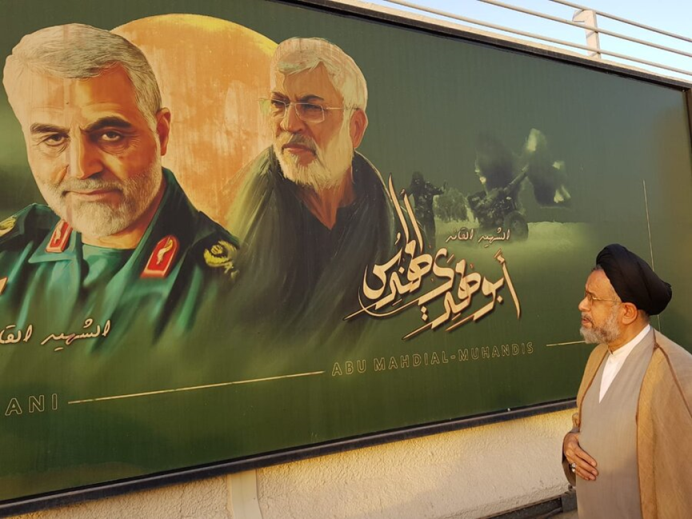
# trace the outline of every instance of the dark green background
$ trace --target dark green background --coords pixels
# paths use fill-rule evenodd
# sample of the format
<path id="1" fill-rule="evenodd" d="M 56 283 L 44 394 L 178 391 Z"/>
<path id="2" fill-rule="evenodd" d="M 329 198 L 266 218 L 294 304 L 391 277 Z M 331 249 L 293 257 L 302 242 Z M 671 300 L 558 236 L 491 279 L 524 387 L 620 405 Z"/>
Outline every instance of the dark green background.
<path id="1" fill-rule="evenodd" d="M 692 281 L 685 270 L 692 262 L 692 166 L 689 127 L 682 90 L 454 38 L 280 3 L 251 0 L 92 3 L 1 0 L 0 58 L 6 56 L 23 35 L 49 25 L 80 22 L 108 29 L 142 17 L 170 13 L 204 14 L 236 22 L 279 42 L 291 36 L 321 36 L 340 46 L 358 63 L 368 80 L 370 124 L 360 151 L 400 187 L 408 185 L 412 171 L 421 170 L 428 180 L 470 193 L 481 189 L 474 171 L 476 137 L 486 131 L 518 151 L 532 127 L 546 134 L 555 157 L 566 162 L 574 203 L 570 209 L 539 209 L 527 190 L 521 194 L 532 226 L 529 241 L 502 246 L 524 312 L 518 321 L 506 289 L 505 303 L 484 319 L 449 333 L 436 330 L 404 343 L 401 337 L 422 323 L 415 309 L 395 319 L 372 322 L 367 335 L 357 343 L 333 341 L 315 345 L 286 337 L 280 344 L 264 336 L 262 330 L 223 330 L 223 309 L 219 309 L 217 340 L 120 345 L 117 350 L 85 355 L 76 343 L 66 352 L 0 346 L 0 501 L 96 483 L 222 461 L 383 431 L 574 397 L 590 345 L 545 346 L 579 340 L 577 304 L 597 252 L 607 243 L 619 241 L 649 261 L 650 251 L 643 185 L 646 181 L 655 269 L 674 286 L 674 300 L 655 325 L 675 341 L 690 347 L 692 334 L 684 309 L 692 294 Z M 3 95 L 0 100 L 0 218 L 40 199 L 27 166 L 20 129 Z M 372 359 L 436 351 L 453 355 L 460 349 L 524 342 L 533 344 L 533 354 L 374 373 Z M 66 405 L 71 400 L 325 370 L 323 375 L 89 404 Z M 4 417 L 9 398 L 58 393 L 62 404 L 58 412 Z M 455 243 L 449 248 L 494 282 L 502 274 L 492 257 L 497 249 Z M 333 363 L 366 358 L 366 374 L 330 377 Z"/>

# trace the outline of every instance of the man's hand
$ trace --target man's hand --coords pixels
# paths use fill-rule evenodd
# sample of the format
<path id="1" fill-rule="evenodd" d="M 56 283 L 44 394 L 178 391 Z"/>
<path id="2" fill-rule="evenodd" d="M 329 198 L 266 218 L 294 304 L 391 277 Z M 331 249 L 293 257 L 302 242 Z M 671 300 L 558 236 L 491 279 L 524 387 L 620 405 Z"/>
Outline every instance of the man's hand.
<path id="1" fill-rule="evenodd" d="M 563 452 L 565 457 L 572 468 L 572 471 L 578 476 L 587 481 L 594 481 L 599 474 L 596 468 L 597 463 L 589 454 L 582 450 L 579 444 L 579 432 L 570 432 L 565 437 L 563 441 Z"/>

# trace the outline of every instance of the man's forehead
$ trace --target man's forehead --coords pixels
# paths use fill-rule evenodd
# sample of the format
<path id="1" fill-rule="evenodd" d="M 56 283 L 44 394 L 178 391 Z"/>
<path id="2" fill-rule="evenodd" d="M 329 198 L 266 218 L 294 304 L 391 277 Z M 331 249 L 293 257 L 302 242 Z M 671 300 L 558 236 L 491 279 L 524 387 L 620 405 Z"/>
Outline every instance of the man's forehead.
<path id="1" fill-rule="evenodd" d="M 23 127 L 38 123 L 68 124 L 74 112 L 78 111 L 82 116 L 89 117 L 91 112 L 96 117 L 102 116 L 104 112 L 122 113 L 139 112 L 134 91 L 128 76 L 122 69 L 115 67 L 98 76 L 84 79 L 65 79 L 33 72 L 24 72 L 19 80 L 19 99 L 13 102 L 13 107 Z"/>
<path id="2" fill-rule="evenodd" d="M 586 284 L 586 291 L 590 292 L 595 294 L 604 292 L 608 293 L 614 290 L 611 283 L 607 276 L 603 270 L 594 270 L 587 279 Z"/>
<path id="3" fill-rule="evenodd" d="M 63 110 L 65 105 L 69 102 L 72 80 L 67 80 L 44 74 L 40 74 L 32 71 L 24 71 L 17 80 L 16 97 L 12 106 L 23 115 L 37 113 L 55 113 Z"/>
<path id="4" fill-rule="evenodd" d="M 312 69 L 289 74 L 285 74 L 279 71 L 274 72 L 271 79 L 271 86 L 272 92 L 282 94 L 294 99 L 300 99 L 312 97 L 318 97 L 330 102 L 339 102 L 343 98 L 334 86 L 324 65 L 321 64 Z"/>

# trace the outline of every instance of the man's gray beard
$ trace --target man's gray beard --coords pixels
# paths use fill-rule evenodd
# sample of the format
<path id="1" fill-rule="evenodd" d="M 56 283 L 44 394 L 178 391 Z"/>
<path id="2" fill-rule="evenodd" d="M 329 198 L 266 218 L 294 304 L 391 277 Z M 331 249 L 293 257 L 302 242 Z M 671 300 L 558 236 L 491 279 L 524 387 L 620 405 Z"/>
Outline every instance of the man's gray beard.
<path id="1" fill-rule="evenodd" d="M 89 237 L 102 238 L 116 234 L 128 228 L 139 219 L 150 206 L 157 194 L 161 184 L 162 172 L 160 157 L 157 156 L 147 171 L 123 181 L 103 181 L 96 175 L 83 180 L 69 178 L 57 185 L 41 184 L 39 187 L 47 203 L 55 213 L 68 223 L 75 230 Z M 72 195 L 64 194 L 66 190 L 94 190 L 96 189 L 117 189 L 121 194 L 122 202 L 114 207 L 106 203 L 79 201 L 72 200 L 69 204 L 66 198 Z"/>
<path id="2" fill-rule="evenodd" d="M 274 149 L 283 173 L 286 178 L 299 185 L 310 187 L 316 190 L 322 190 L 336 187 L 341 184 L 344 174 L 350 168 L 354 153 L 349 131 L 350 121 L 345 118 L 338 134 L 332 138 L 323 151 L 312 142 L 315 153 L 315 159 L 305 166 L 298 165 L 299 157 L 295 157 L 289 153 L 287 158 L 281 148 L 284 142 L 274 142 Z"/>
<path id="3" fill-rule="evenodd" d="M 594 328 L 588 329 L 583 326 L 580 329 L 580 333 L 587 344 L 608 344 L 613 342 L 619 337 L 620 333 L 617 323 L 617 313 L 618 305 L 614 305 L 603 326 L 599 328 Z"/>

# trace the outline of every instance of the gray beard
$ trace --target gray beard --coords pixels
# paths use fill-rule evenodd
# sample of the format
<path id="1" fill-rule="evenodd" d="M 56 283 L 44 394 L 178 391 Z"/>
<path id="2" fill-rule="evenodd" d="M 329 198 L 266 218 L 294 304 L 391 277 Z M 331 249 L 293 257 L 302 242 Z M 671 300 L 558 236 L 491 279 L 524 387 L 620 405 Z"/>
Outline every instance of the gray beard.
<path id="1" fill-rule="evenodd" d="M 580 333 L 587 344 L 606 344 L 611 343 L 617 339 L 620 334 L 617 324 L 617 305 L 615 305 L 611 311 L 603 326 L 599 328 L 594 328 L 588 329 L 582 326 L 580 329 Z"/>
<path id="2" fill-rule="evenodd" d="M 53 211 L 78 232 L 93 238 L 102 238 L 116 234 L 126 229 L 139 219 L 150 206 L 157 194 L 161 184 L 162 174 L 160 159 L 158 157 L 147 171 L 123 181 L 106 181 L 93 177 L 83 180 L 69 179 L 56 186 L 45 184 L 39 186 L 46 201 Z M 105 203 L 72 201 L 65 200 L 71 195 L 63 193 L 65 190 L 80 189 L 98 189 L 101 188 L 118 189 L 121 194 L 122 202 L 114 206 Z"/>
<path id="3" fill-rule="evenodd" d="M 337 135 L 333 137 L 323 150 L 317 147 L 315 143 L 310 140 L 315 153 L 315 160 L 304 166 L 300 165 L 292 156 L 285 156 L 282 150 L 283 138 L 278 142 L 274 142 L 274 150 L 284 175 L 287 179 L 299 185 L 321 190 L 337 187 L 341 184 L 344 175 L 351 166 L 354 152 L 349 132 L 349 122 L 345 119 Z M 309 139 L 307 136 L 302 139 Z"/>

